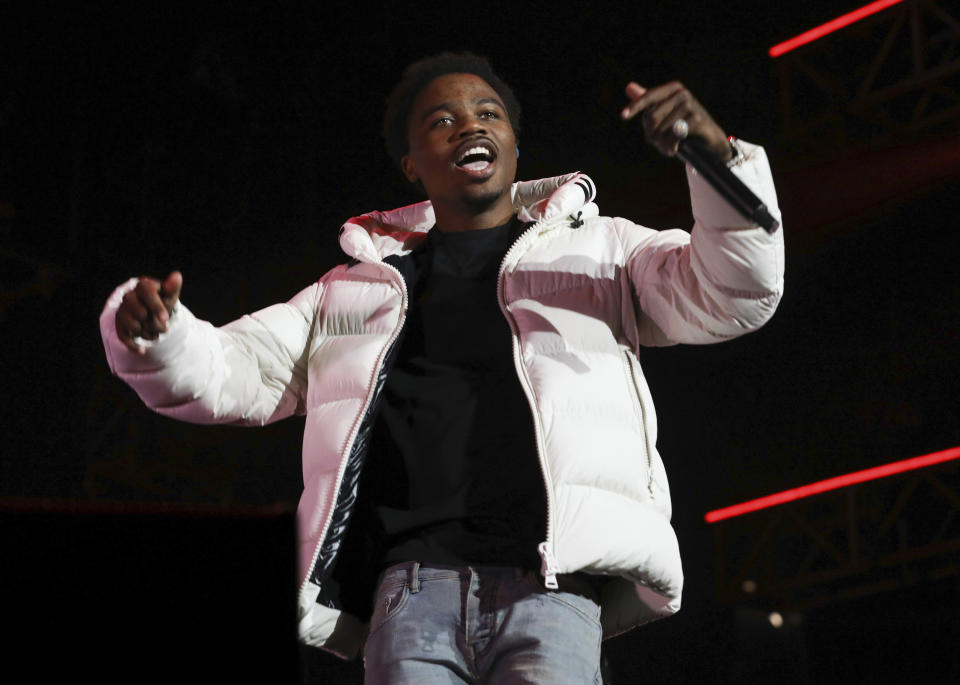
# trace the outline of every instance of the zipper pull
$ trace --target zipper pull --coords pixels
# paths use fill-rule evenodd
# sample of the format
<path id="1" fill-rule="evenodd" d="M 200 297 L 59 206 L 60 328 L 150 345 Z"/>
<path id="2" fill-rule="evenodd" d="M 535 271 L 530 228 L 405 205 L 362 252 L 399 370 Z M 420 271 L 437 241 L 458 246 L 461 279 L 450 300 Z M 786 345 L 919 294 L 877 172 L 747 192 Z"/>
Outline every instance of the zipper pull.
<path id="1" fill-rule="evenodd" d="M 560 588 L 556 577 L 558 568 L 557 563 L 555 558 L 549 550 L 548 542 L 543 542 L 538 545 L 538 551 L 542 561 L 541 574 L 544 578 L 544 584 L 547 589 L 556 590 Z"/>

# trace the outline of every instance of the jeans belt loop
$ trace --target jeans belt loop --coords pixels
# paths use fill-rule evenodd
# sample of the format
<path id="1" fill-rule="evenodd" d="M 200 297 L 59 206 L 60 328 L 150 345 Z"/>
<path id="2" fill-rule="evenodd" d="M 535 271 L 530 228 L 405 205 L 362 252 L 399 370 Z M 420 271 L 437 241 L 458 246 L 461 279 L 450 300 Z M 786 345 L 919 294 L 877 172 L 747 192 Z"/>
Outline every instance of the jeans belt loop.
<path id="1" fill-rule="evenodd" d="M 410 573 L 410 590 L 414 595 L 420 591 L 420 582 L 419 578 L 420 562 L 413 562 Z"/>

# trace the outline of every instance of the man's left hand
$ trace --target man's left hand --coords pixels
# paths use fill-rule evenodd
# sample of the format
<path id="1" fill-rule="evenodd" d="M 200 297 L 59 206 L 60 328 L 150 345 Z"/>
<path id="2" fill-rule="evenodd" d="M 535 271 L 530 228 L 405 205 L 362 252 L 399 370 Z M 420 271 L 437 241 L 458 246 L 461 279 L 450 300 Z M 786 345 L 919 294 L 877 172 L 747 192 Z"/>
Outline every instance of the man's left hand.
<path id="1" fill-rule="evenodd" d="M 726 135 L 706 110 L 686 88 L 682 83 L 676 81 L 648 89 L 630 81 L 626 88 L 626 95 L 630 101 L 620 114 L 623 119 L 628 120 L 640 114 L 646 139 L 666 156 L 675 156 L 681 139 L 674 131 L 674 123 L 680 119 L 685 120 L 688 126 L 688 136 L 698 138 L 722 160 L 727 161 L 732 157 L 732 152 Z"/>

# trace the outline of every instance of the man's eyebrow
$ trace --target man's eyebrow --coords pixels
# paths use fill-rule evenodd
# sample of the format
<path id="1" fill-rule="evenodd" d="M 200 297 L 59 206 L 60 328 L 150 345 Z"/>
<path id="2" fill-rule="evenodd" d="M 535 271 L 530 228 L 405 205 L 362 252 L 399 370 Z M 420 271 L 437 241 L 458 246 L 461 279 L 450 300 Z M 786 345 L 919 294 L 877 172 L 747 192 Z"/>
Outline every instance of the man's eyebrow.
<path id="1" fill-rule="evenodd" d="M 479 98 L 473 101 L 476 104 L 492 104 L 496 105 L 505 111 L 507 109 L 499 99 L 486 97 L 484 98 Z"/>
<path id="2" fill-rule="evenodd" d="M 421 121 L 425 120 L 431 115 L 438 111 L 445 110 L 449 110 L 454 107 L 454 103 L 450 102 L 444 102 L 427 110 L 421 117 Z M 506 108 L 499 99 L 488 97 L 482 97 L 473 99 L 473 104 L 492 104 L 497 106 L 505 112 L 506 112 Z"/>

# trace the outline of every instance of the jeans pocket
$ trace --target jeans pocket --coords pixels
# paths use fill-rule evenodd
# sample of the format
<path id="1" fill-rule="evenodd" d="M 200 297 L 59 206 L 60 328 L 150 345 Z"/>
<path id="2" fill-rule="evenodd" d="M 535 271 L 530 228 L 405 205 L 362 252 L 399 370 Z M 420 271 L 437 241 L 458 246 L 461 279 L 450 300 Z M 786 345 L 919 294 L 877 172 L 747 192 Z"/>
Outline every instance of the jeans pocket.
<path id="1" fill-rule="evenodd" d="M 550 600 L 560 603 L 573 610 L 584 619 L 593 625 L 599 628 L 600 624 L 600 608 L 598 604 L 590 598 L 577 594 L 560 591 L 548 591 L 543 594 Z"/>
<path id="2" fill-rule="evenodd" d="M 410 593 L 409 586 L 405 581 L 401 583 L 382 584 L 377 592 L 370 623 L 369 635 L 373 634 L 385 623 L 395 616 L 403 607 L 406 603 Z"/>

